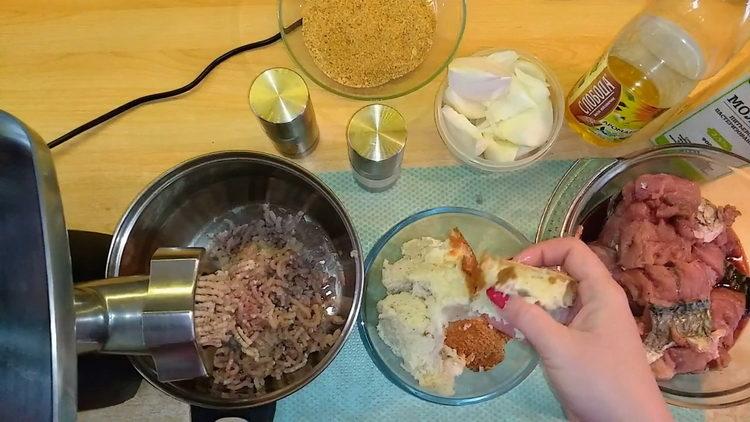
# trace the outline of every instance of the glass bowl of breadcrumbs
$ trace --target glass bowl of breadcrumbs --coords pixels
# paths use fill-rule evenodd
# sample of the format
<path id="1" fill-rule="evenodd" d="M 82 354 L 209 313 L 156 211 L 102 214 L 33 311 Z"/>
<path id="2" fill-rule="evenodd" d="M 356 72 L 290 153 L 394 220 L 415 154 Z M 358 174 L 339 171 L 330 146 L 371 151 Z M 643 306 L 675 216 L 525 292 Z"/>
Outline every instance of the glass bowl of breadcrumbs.
<path id="1" fill-rule="evenodd" d="M 325 89 L 341 96 L 363 100 L 380 100 L 399 97 L 420 89 L 441 73 L 452 59 L 457 50 L 464 32 L 466 17 L 466 0 L 279 0 L 278 19 L 283 41 L 290 55 L 306 76 Z"/>

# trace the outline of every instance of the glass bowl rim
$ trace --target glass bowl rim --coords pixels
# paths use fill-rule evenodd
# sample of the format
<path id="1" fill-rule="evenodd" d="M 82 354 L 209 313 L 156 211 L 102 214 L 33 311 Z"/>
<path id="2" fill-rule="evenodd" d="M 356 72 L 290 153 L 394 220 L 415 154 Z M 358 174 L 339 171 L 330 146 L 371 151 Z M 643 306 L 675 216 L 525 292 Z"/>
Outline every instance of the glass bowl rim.
<path id="1" fill-rule="evenodd" d="M 363 298 L 357 322 L 361 339 L 369 356 L 383 375 L 392 383 L 408 393 L 423 400 L 441 405 L 458 406 L 480 403 L 495 398 L 512 390 L 522 383 L 538 366 L 539 358 L 535 351 L 530 363 L 521 372 L 517 383 L 505 391 L 497 389 L 476 397 L 456 398 L 436 395 L 414 387 L 401 380 L 382 359 L 376 350 L 367 330 L 364 316 L 365 300 L 367 293 L 367 275 L 374 261 L 388 242 L 399 232 L 413 223 L 429 217 L 445 214 L 458 214 L 469 215 L 486 219 L 497 224 L 515 236 L 531 244 L 527 237 L 503 219 L 487 212 L 464 207 L 456 207 L 447 206 L 428 209 L 413 214 L 397 223 L 378 239 L 371 249 L 365 261 L 365 282 L 363 292 Z"/>
<path id="2" fill-rule="evenodd" d="M 284 26 L 284 18 L 282 10 L 282 3 L 290 0 L 277 0 L 277 17 L 279 32 L 285 48 L 287 52 L 295 64 L 307 78 L 311 79 L 315 84 L 327 91 L 345 98 L 364 101 L 376 101 L 393 99 L 408 95 L 422 88 L 434 80 L 448 65 L 454 58 L 459 48 L 465 32 L 467 17 L 467 0 L 456 0 L 460 2 L 460 26 L 454 43 L 448 56 L 428 77 L 413 86 L 395 93 L 386 95 L 381 94 L 363 95 L 354 94 L 342 91 L 327 84 L 312 75 L 300 61 L 291 48 L 287 39 L 287 30 Z M 410 72 L 400 78 L 408 76 Z M 377 89 L 380 87 L 372 87 L 372 89 Z"/>

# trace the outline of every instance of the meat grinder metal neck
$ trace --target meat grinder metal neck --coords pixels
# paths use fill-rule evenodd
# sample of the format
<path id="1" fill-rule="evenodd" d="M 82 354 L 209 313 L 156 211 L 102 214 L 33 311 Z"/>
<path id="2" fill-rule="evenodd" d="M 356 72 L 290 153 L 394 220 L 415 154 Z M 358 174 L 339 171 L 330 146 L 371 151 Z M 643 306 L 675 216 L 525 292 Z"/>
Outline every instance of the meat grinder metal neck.
<path id="1" fill-rule="evenodd" d="M 82 283 L 75 286 L 74 302 L 77 349 L 78 353 L 92 352 L 135 355 L 149 355 L 153 358 L 159 380 L 165 382 L 190 379 L 207 375 L 201 349 L 197 343 L 193 319 L 194 311 L 194 297 L 200 260 L 203 253 L 202 248 L 160 248 L 152 256 L 149 276 L 128 276 Z"/>

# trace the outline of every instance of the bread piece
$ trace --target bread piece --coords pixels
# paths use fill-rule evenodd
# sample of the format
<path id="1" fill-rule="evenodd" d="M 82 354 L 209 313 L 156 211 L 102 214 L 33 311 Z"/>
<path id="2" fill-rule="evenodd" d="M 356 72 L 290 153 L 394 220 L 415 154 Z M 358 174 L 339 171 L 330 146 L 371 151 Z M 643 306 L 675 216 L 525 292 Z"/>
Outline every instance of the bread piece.
<path id="1" fill-rule="evenodd" d="M 449 234 L 449 241 L 451 248 L 451 254 L 459 258 L 461 265 L 461 269 L 464 274 L 467 288 L 471 296 L 475 295 L 482 287 L 482 276 L 477 259 L 472 249 L 458 228 L 453 228 Z"/>
<path id="2" fill-rule="evenodd" d="M 489 299 L 483 291 L 490 287 L 509 295 L 522 296 L 528 303 L 535 303 L 554 315 L 559 317 L 566 312 L 559 312 L 572 306 L 577 292 L 577 282 L 569 276 L 563 273 L 547 269 L 534 267 L 511 261 L 487 257 L 483 257 L 480 264 L 483 276 L 484 290 L 472 298 L 471 309 L 476 314 L 485 314 L 498 321 L 502 321 L 497 308 Z"/>

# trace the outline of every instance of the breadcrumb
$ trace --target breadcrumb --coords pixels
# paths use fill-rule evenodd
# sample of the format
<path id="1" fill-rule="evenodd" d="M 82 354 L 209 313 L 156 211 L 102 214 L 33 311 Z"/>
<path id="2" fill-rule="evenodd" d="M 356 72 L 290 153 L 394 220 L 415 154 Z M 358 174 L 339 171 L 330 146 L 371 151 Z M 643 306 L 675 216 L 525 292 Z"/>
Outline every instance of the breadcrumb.
<path id="1" fill-rule="evenodd" d="M 485 316 L 475 318 L 453 321 L 445 328 L 445 345 L 455 350 L 466 362 L 466 367 L 475 372 L 489 370 L 504 360 L 504 349 L 509 337 L 492 327 Z"/>
<path id="2" fill-rule="evenodd" d="M 304 42 L 313 60 L 320 70 L 332 79 L 348 87 L 376 87 L 407 74 L 419 66 L 425 59 L 432 46 L 436 27 L 436 16 L 431 2 L 424 0 L 305 0 L 302 9 Z"/>

